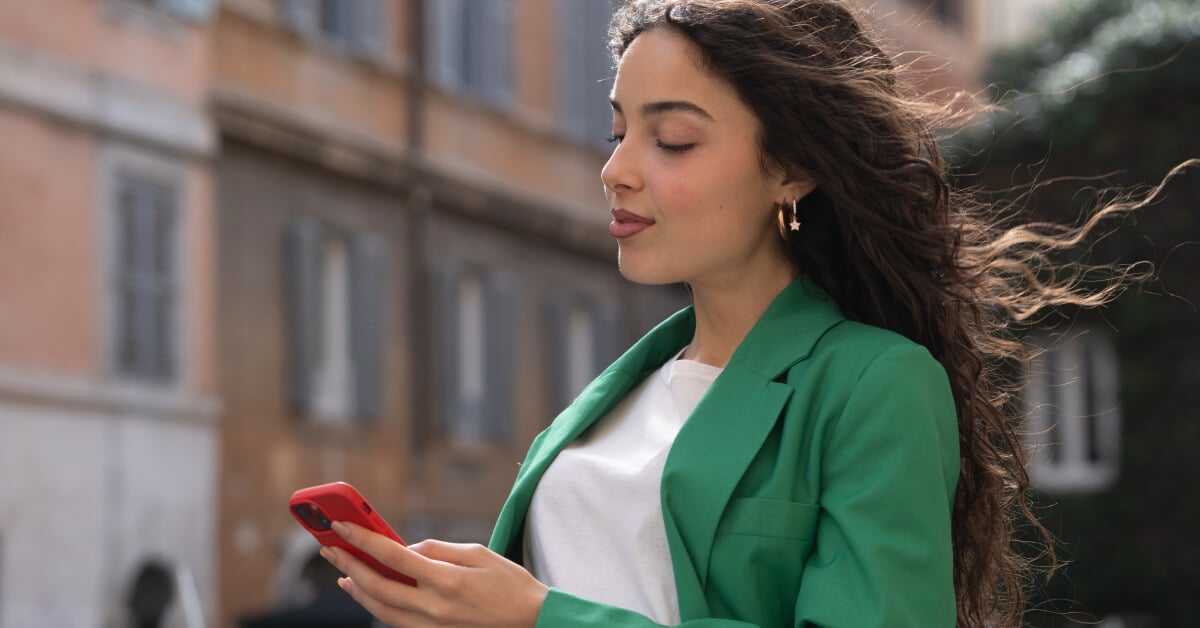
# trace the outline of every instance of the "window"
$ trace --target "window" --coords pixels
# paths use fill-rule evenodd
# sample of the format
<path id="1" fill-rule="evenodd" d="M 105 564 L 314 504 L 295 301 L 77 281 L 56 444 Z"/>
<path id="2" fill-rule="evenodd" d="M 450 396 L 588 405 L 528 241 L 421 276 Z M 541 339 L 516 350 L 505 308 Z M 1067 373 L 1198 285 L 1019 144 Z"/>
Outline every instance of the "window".
<path id="1" fill-rule="evenodd" d="M 607 31 L 614 7 L 608 0 L 557 0 L 559 49 L 557 83 L 562 132 L 570 138 L 607 149 L 604 139 L 611 134 L 612 111 L 609 100 L 614 74 L 611 58 L 607 50 Z"/>
<path id="2" fill-rule="evenodd" d="M 297 411 L 323 422 L 343 422 L 351 418 L 368 419 L 380 415 L 382 393 L 381 364 L 384 246 L 382 241 L 372 234 L 347 232 L 307 216 L 296 219 L 290 226 L 287 249 L 288 305 L 291 363 L 291 402 Z"/>
<path id="3" fill-rule="evenodd" d="M 617 357 L 618 333 L 617 310 L 613 305 L 599 303 L 567 293 L 560 293 L 551 298 L 546 307 L 546 320 L 548 356 L 548 374 L 551 407 L 555 413 L 566 407 L 583 389 L 594 378 Z"/>
<path id="4" fill-rule="evenodd" d="M 122 169 L 116 176 L 112 216 L 113 251 L 112 262 L 114 365 L 116 372 L 129 378 L 151 383 L 172 383 L 179 377 L 180 329 L 180 276 L 179 191 L 174 183 Z"/>
<path id="5" fill-rule="evenodd" d="M 497 107 L 507 107 L 512 101 L 513 89 L 511 37 L 512 31 L 512 0 L 428 0 L 425 5 L 426 21 L 427 71 L 433 80 L 441 86 Z"/>
<path id="6" fill-rule="evenodd" d="M 515 358 L 517 287 L 515 279 L 509 272 L 447 260 L 438 267 L 433 284 L 435 291 L 433 319 L 437 336 L 436 352 L 441 431 L 452 440 L 463 442 L 491 442 L 507 440 L 511 435 Z"/>
<path id="7" fill-rule="evenodd" d="M 208 21 L 212 17 L 216 4 L 216 0 L 124 0 L 130 4 L 166 11 L 183 18 L 200 22 Z"/>
<path id="8" fill-rule="evenodd" d="M 381 56 L 385 51 L 387 12 L 384 0 L 281 0 L 282 19 L 287 25 L 305 35 L 325 42 L 347 51 L 368 56 Z"/>
<path id="9" fill-rule="evenodd" d="M 1119 457 L 1120 413 L 1118 401 L 1118 365 L 1116 355 L 1107 336 L 1094 330 L 1053 344 L 1033 361 L 1026 391 L 1029 425 L 1029 438 L 1033 447 L 1030 470 L 1032 480 L 1039 489 L 1054 492 L 1103 490 L 1117 478 Z"/>

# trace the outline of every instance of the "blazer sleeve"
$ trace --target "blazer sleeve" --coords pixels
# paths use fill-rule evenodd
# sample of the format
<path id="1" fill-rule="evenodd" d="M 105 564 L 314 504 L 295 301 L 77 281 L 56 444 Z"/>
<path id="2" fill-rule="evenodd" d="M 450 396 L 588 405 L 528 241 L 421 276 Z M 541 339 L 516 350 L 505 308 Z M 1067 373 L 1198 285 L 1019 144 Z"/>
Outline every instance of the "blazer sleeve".
<path id="1" fill-rule="evenodd" d="M 664 626 L 636 612 L 600 603 L 576 596 L 555 588 L 550 588 L 537 621 L 536 628 L 655 628 Z M 689 628 L 757 628 L 754 624 L 728 619 L 704 618 L 685 621 L 678 626 Z"/>
<path id="2" fill-rule="evenodd" d="M 956 623 L 951 518 L 959 465 L 957 414 L 945 371 L 923 346 L 898 344 L 873 359 L 854 386 L 843 411 L 826 435 L 821 466 L 821 506 L 813 550 L 805 564 L 795 611 L 797 625 L 876 627 L 952 627 Z"/>

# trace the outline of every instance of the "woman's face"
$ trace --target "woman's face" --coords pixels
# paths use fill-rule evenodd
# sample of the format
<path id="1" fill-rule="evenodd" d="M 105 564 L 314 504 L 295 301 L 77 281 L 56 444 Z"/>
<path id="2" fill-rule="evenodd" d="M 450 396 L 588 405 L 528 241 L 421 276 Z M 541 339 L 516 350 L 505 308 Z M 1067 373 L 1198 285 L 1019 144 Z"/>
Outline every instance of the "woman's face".
<path id="1" fill-rule="evenodd" d="M 619 142 L 601 173 L 614 219 L 609 229 L 618 240 L 620 271 L 630 280 L 647 284 L 686 282 L 696 287 L 737 285 L 758 273 L 792 273 L 780 242 L 777 206 L 809 192 L 811 185 L 786 179 L 782 174 L 765 173 L 760 165 L 758 138 L 760 123 L 729 85 L 702 69 L 698 48 L 685 37 L 669 29 L 644 32 L 630 44 L 620 62 L 613 91 L 613 135 Z"/>

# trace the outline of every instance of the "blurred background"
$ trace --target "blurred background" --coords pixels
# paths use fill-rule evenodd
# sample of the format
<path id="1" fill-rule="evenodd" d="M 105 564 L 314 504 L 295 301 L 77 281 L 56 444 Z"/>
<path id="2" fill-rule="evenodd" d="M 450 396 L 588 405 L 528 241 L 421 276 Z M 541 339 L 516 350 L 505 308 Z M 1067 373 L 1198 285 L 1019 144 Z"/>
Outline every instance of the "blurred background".
<path id="1" fill-rule="evenodd" d="M 485 541 L 529 442 L 588 380 L 643 332 L 688 301 L 682 289 L 636 287 L 618 276 L 599 172 L 608 152 L 610 63 L 604 49 L 609 0 L 0 0 L 0 628 L 350 626 L 371 624 L 334 586 L 334 576 L 285 507 L 292 490 L 338 479 L 355 484 L 407 540 Z M 1200 179 L 1194 171 L 1169 183 L 1165 198 L 1086 251 L 1098 262 L 1153 260 L 1160 277 L 1099 313 L 1062 312 L 1028 339 L 1048 348 L 1028 374 L 1027 419 L 1038 511 L 1061 541 L 1064 573 L 1036 586 L 1033 625 L 1143 628 L 1194 625 L 1200 590 L 1200 455 Z M 925 88 L 980 94 L 1006 106 L 946 141 L 964 184 L 984 186 L 1028 214 L 1073 222 L 1095 198 L 1081 189 L 1157 182 L 1177 163 L 1200 152 L 1200 4 L 1195 0 L 876 0 L 871 24 L 924 73 Z M 1089 178 L 1031 189 L 1029 184 L 1062 176 Z"/>

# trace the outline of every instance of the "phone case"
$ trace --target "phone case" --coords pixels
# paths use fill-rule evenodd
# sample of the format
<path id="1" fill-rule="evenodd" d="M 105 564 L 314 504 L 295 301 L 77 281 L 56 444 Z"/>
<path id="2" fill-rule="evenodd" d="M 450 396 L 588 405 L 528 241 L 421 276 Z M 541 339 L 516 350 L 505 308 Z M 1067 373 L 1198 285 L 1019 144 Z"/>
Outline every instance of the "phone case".
<path id="1" fill-rule="evenodd" d="M 337 482 L 305 488 L 297 491 L 289 499 L 289 510 L 294 518 L 323 546 L 337 547 L 350 553 L 383 575 L 411 586 L 416 586 L 415 580 L 386 566 L 347 542 L 330 528 L 330 524 L 335 521 L 351 522 L 404 544 L 402 540 L 357 490 L 346 482 Z"/>

